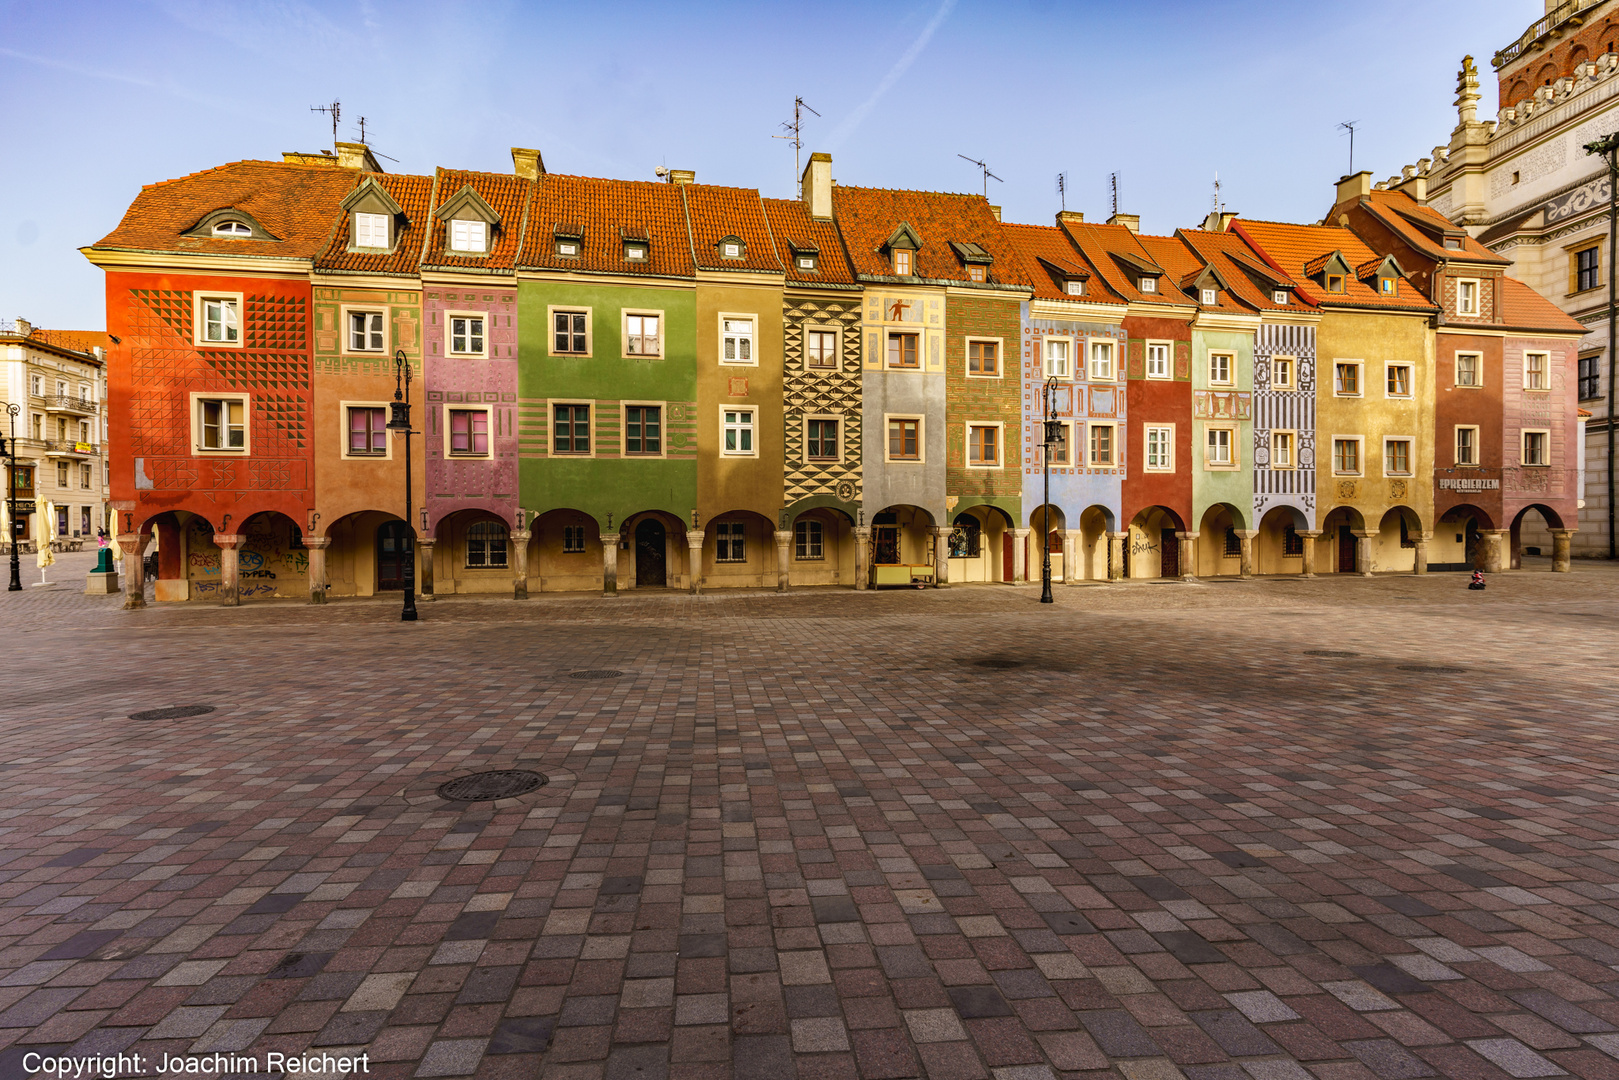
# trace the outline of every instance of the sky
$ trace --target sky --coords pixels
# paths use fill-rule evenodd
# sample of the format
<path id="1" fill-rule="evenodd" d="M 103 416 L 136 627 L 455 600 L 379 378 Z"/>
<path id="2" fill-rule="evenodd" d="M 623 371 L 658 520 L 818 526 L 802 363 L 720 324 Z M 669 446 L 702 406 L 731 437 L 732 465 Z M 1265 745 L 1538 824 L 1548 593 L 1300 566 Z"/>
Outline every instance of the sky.
<path id="1" fill-rule="evenodd" d="M 1140 214 L 1145 233 L 1198 225 L 1211 208 L 1216 177 L 1223 207 L 1249 217 L 1314 222 L 1333 204 L 1333 183 L 1349 169 L 1349 141 L 1339 123 L 1355 121 L 1354 165 L 1382 180 L 1450 139 L 1457 68 L 1464 53 L 1478 58 L 1487 119 L 1497 108 L 1490 57 L 1544 12 L 1533 0 L 1364 0 L 1356 5 L 1094 0 L 820 0 L 816 2 L 584 3 L 244 0 L 128 0 L 100 3 L 0 1 L 0 146 L 0 317 L 73 330 L 105 327 L 103 277 L 77 250 L 112 231 L 142 185 L 235 161 L 331 147 L 331 117 L 310 107 L 340 101 L 340 139 L 357 139 L 359 118 L 388 171 L 430 173 L 435 166 L 510 172 L 512 146 L 538 147 L 550 172 L 651 180 L 656 166 L 696 170 L 698 181 L 757 188 L 773 198 L 795 194 L 794 147 L 780 136 L 799 96 L 820 115 L 804 113 L 803 152 L 829 151 L 840 184 L 987 193 L 1008 221 L 1050 223 L 1061 204 L 1055 178 L 1065 174 L 1066 207 L 1104 221 L 1111 211 L 1110 175 L 1117 174 L 1119 212 Z M 958 154 L 987 163 L 996 180 Z"/>

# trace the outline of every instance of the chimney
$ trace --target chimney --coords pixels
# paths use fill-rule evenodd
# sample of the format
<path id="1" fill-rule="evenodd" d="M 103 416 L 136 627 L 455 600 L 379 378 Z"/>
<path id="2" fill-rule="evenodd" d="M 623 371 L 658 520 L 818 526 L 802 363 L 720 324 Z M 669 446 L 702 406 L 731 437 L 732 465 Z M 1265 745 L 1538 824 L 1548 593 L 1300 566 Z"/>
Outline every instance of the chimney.
<path id="1" fill-rule="evenodd" d="M 695 183 L 695 174 L 694 170 L 671 169 L 668 172 L 667 182 L 675 185 L 682 186 Z"/>
<path id="2" fill-rule="evenodd" d="M 283 153 L 283 159 L 285 163 L 301 165 L 335 166 L 338 160 L 330 151 L 314 152 L 288 151 Z"/>
<path id="3" fill-rule="evenodd" d="M 1140 225 L 1140 216 L 1136 215 L 1115 213 L 1108 219 L 1107 224 L 1112 225 L 1121 225 L 1133 233 L 1139 233 Z"/>
<path id="4" fill-rule="evenodd" d="M 33 327 L 29 321 L 19 316 L 15 319 L 16 332 L 18 336 L 27 337 L 31 335 Z"/>
<path id="5" fill-rule="evenodd" d="M 1084 216 L 1083 212 L 1077 211 L 1068 211 L 1064 210 L 1057 213 L 1057 221 L 1060 223 L 1084 223 Z"/>
<path id="6" fill-rule="evenodd" d="M 989 204 L 989 209 L 997 221 L 997 222 L 1001 221 L 1001 206 L 993 204 Z"/>
<path id="7" fill-rule="evenodd" d="M 1427 177 L 1416 172 L 1396 185 L 1393 190 L 1406 192 L 1420 205 L 1426 205 L 1427 197 L 1426 185 Z"/>
<path id="8" fill-rule="evenodd" d="M 1204 220 L 1201 227 L 1203 231 L 1212 232 L 1224 232 L 1228 230 L 1231 221 L 1239 215 L 1235 212 L 1211 211 Z"/>
<path id="9" fill-rule="evenodd" d="M 356 142 L 336 142 L 336 148 L 339 167 L 380 173 L 384 171 L 373 155 L 368 145 Z"/>
<path id="10" fill-rule="evenodd" d="M 801 177 L 801 199 L 808 209 L 812 220 L 831 220 L 833 216 L 831 167 L 832 157 L 823 152 L 812 153 Z"/>
<path id="11" fill-rule="evenodd" d="M 512 147 L 511 152 L 515 175 L 525 179 L 534 180 L 546 172 L 540 150 Z"/>
<path id="12" fill-rule="evenodd" d="M 1368 195 L 1372 189 L 1372 173 L 1368 170 L 1363 170 L 1354 174 L 1343 177 L 1337 182 L 1336 191 L 1336 205 L 1341 205 L 1346 202 Z"/>

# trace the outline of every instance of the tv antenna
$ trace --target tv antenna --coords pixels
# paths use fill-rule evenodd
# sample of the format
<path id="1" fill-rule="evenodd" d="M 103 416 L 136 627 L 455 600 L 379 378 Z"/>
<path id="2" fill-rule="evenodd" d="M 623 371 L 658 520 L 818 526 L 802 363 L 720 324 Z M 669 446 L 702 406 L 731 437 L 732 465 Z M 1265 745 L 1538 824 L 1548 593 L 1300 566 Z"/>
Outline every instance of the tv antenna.
<path id="1" fill-rule="evenodd" d="M 1353 157 L 1354 137 L 1356 126 L 1360 121 L 1353 121 L 1343 122 L 1337 125 L 1341 129 L 1347 131 L 1349 138 L 1349 172 L 1345 175 L 1353 175 Z"/>
<path id="2" fill-rule="evenodd" d="M 338 137 L 338 125 L 340 113 L 340 102 L 335 99 L 328 105 L 311 107 L 310 111 L 329 114 L 331 118 L 334 145 Z"/>
<path id="3" fill-rule="evenodd" d="M 359 121 L 359 143 L 366 144 L 366 128 L 367 118 L 362 116 Z"/>
<path id="4" fill-rule="evenodd" d="M 359 142 L 363 145 L 367 145 L 372 155 L 398 164 L 398 160 L 379 152 L 367 143 L 367 118 L 362 116 L 359 125 Z"/>
<path id="5" fill-rule="evenodd" d="M 1066 185 L 1066 174 L 1060 171 L 1056 177 L 1056 189 L 1060 200 L 1061 210 L 1066 211 L 1065 191 Z"/>
<path id="6" fill-rule="evenodd" d="M 983 174 L 984 192 L 985 197 L 987 198 L 987 181 L 991 178 L 995 179 L 999 182 L 1004 182 L 1001 178 L 993 173 L 984 161 L 974 159 L 958 153 L 957 156 L 968 161 L 981 169 Z"/>
<path id="7" fill-rule="evenodd" d="M 1220 183 L 1217 170 L 1216 171 L 1213 184 L 1212 208 L 1217 216 L 1222 210 L 1222 204 L 1220 194 Z"/>
<path id="8" fill-rule="evenodd" d="M 795 151 L 795 184 L 799 186 L 799 193 L 802 198 L 801 182 L 802 174 L 800 167 L 800 152 L 803 144 L 801 139 L 802 119 L 802 112 L 806 110 L 818 117 L 822 115 L 806 104 L 801 97 L 795 97 L 793 121 L 789 122 L 782 122 L 780 126 L 788 134 L 779 134 L 771 137 L 789 141 Z"/>
<path id="9" fill-rule="evenodd" d="M 1118 190 L 1117 173 L 1113 171 L 1110 175 L 1111 201 L 1112 214 L 1116 217 L 1118 213 Z"/>

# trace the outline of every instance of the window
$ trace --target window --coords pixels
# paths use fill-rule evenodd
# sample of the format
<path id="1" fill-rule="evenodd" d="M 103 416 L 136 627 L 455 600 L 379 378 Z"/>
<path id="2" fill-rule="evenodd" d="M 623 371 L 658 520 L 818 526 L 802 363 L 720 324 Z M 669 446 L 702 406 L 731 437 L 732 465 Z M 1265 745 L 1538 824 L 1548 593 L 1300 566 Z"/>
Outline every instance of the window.
<path id="1" fill-rule="evenodd" d="M 1289 301 L 1289 293 L 1285 290 L 1273 290 L 1273 303 L 1279 305 L 1286 305 Z"/>
<path id="2" fill-rule="evenodd" d="M 1393 296 L 1397 294 L 1397 279 L 1391 276 L 1384 276 L 1379 278 L 1379 291 L 1381 295 L 1388 296 Z"/>
<path id="3" fill-rule="evenodd" d="M 1209 367 L 1209 382 L 1214 385 L 1231 385 L 1233 380 L 1234 357 L 1230 354 L 1224 353 L 1211 352 L 1208 357 Z"/>
<path id="4" fill-rule="evenodd" d="M 1069 364 L 1071 343 L 1064 339 L 1046 339 L 1045 344 L 1045 363 L 1044 374 L 1046 378 L 1056 377 L 1065 379 L 1071 377 Z"/>
<path id="5" fill-rule="evenodd" d="M 1410 365 L 1400 364 L 1391 364 L 1386 366 L 1386 396 L 1393 398 L 1406 398 L 1411 396 L 1412 369 Z"/>
<path id="6" fill-rule="evenodd" d="M 1109 341 L 1091 341 L 1090 346 L 1090 378 L 1094 380 L 1111 380 L 1115 378 L 1114 342 Z"/>
<path id="7" fill-rule="evenodd" d="M 745 524 L 741 522 L 721 522 L 716 525 L 716 562 L 746 562 L 745 533 Z"/>
<path id="8" fill-rule="evenodd" d="M 1526 466 L 1545 466 L 1549 464 L 1548 449 L 1549 432 L 1543 430 L 1523 430 L 1522 436 L 1521 465 Z"/>
<path id="9" fill-rule="evenodd" d="M 555 244 L 555 251 L 558 256 L 568 258 L 577 258 L 579 253 L 578 241 L 572 240 L 558 239 Z"/>
<path id="10" fill-rule="evenodd" d="M 806 421 L 806 455 L 810 460 L 823 461 L 835 461 L 839 459 L 838 427 L 840 423 L 835 419 L 817 419 L 813 418 Z"/>
<path id="11" fill-rule="evenodd" d="M 239 300 L 230 298 L 204 297 L 201 302 L 203 313 L 203 341 L 214 343 L 238 343 L 240 334 L 239 325 Z"/>
<path id="12" fill-rule="evenodd" d="M 1148 378 L 1163 379 L 1170 379 L 1170 355 L 1171 345 L 1167 342 L 1150 342 L 1146 342 L 1146 374 Z"/>
<path id="13" fill-rule="evenodd" d="M 88 491 L 92 485 L 92 466 L 88 464 L 82 464 L 80 467 L 80 488 Z"/>
<path id="14" fill-rule="evenodd" d="M 893 249 L 892 254 L 892 263 L 893 273 L 898 276 L 911 275 L 912 251 L 904 249 Z"/>
<path id="15" fill-rule="evenodd" d="M 473 524 L 467 531 L 467 567 L 497 569 L 507 567 L 508 533 L 505 524 L 497 522 L 486 521 Z"/>
<path id="16" fill-rule="evenodd" d="M 1241 539 L 1237 534 L 1234 526 L 1227 526 L 1224 535 L 1224 547 L 1223 554 L 1227 557 L 1237 557 L 1241 555 Z"/>
<path id="17" fill-rule="evenodd" d="M 1116 463 L 1115 439 L 1116 434 L 1115 425 L 1110 424 L 1092 423 L 1088 425 L 1089 437 L 1089 464 L 1093 467 L 1113 467 Z"/>
<path id="18" fill-rule="evenodd" d="M 1174 468 L 1174 430 L 1171 426 L 1157 425 L 1147 425 L 1144 429 L 1145 455 L 1145 470 L 1152 472 L 1172 472 Z"/>
<path id="19" fill-rule="evenodd" d="M 887 350 L 888 367 L 892 368 L 913 369 L 919 367 L 918 348 L 919 335 L 915 333 L 891 333 L 888 335 Z"/>
<path id="20" fill-rule="evenodd" d="M 661 456 L 661 406 L 627 405 L 625 409 L 625 454 Z"/>
<path id="21" fill-rule="evenodd" d="M 58 397 L 67 397 L 68 383 L 64 380 L 57 380 L 56 385 L 56 393 Z"/>
<path id="22" fill-rule="evenodd" d="M 817 561 L 824 559 L 823 546 L 823 523 L 816 520 L 799 520 L 795 525 L 795 559 L 801 561 Z"/>
<path id="23" fill-rule="evenodd" d="M 722 257 L 729 259 L 740 259 L 743 257 L 742 248 L 742 244 L 738 241 L 730 240 L 722 243 L 721 248 Z"/>
<path id="24" fill-rule="evenodd" d="M 1356 362 L 1337 362 L 1334 366 L 1334 394 L 1340 396 L 1360 396 L 1360 364 Z"/>
<path id="25" fill-rule="evenodd" d="M 586 528 L 582 526 L 564 526 L 563 533 L 563 553 L 585 553 L 585 546 Z"/>
<path id="26" fill-rule="evenodd" d="M 1148 276 L 1143 276 L 1138 279 L 1138 287 L 1139 291 L 1145 294 L 1152 294 L 1156 292 L 1156 278 Z"/>
<path id="27" fill-rule="evenodd" d="M 1284 525 L 1284 557 L 1291 556 L 1303 556 L 1303 538 L 1293 524 Z"/>
<path id="28" fill-rule="evenodd" d="M 1410 476 L 1412 471 L 1412 442 L 1408 439 L 1386 439 L 1384 443 L 1384 476 Z"/>
<path id="29" fill-rule="evenodd" d="M 1328 274 L 1325 278 L 1327 292 L 1332 293 L 1343 293 L 1345 290 L 1345 277 L 1340 274 Z"/>
<path id="30" fill-rule="evenodd" d="M 245 401 L 239 398 L 230 399 L 198 398 L 198 414 L 199 448 L 206 450 L 223 451 L 242 450 L 246 448 Z"/>
<path id="31" fill-rule="evenodd" d="M 43 378 L 37 374 L 30 377 L 30 391 L 32 395 L 37 397 L 44 396 L 44 385 Z"/>
<path id="32" fill-rule="evenodd" d="M 1524 356 L 1524 389 L 1539 391 L 1549 389 L 1549 354 L 1541 352 L 1526 352 Z"/>
<path id="33" fill-rule="evenodd" d="M 978 264 L 972 264 L 967 267 L 970 281 L 977 283 L 983 283 L 985 280 L 985 267 Z"/>
<path id="34" fill-rule="evenodd" d="M 1216 289 L 1205 288 L 1200 290 L 1200 301 L 1203 305 L 1210 306 L 1215 305 L 1216 301 Z"/>
<path id="35" fill-rule="evenodd" d="M 1294 467 L 1295 459 L 1295 444 L 1296 436 L 1293 431 L 1273 431 L 1271 435 L 1270 458 L 1270 466 L 1274 469 L 1290 469 Z"/>
<path id="36" fill-rule="evenodd" d="M 1072 425 L 1065 421 L 1056 421 L 1060 425 L 1058 429 L 1059 439 L 1050 446 L 1050 464 L 1065 466 L 1070 464 L 1070 446 L 1072 442 Z M 1045 451 L 1044 442 L 1037 444 L 1038 449 L 1043 455 Z M 1042 438 L 1044 433 L 1040 431 Z"/>
<path id="37" fill-rule="evenodd" d="M 837 367 L 837 332 L 825 330 L 809 330 L 806 335 L 806 351 L 807 365 L 812 368 L 821 368 L 825 369 Z"/>
<path id="38" fill-rule="evenodd" d="M 888 432 L 888 461 L 919 461 L 921 445 L 919 435 L 921 424 L 921 419 L 890 419 L 887 424 Z"/>
<path id="39" fill-rule="evenodd" d="M 969 451 L 968 466 L 996 467 L 1000 464 L 999 447 L 1000 428 L 996 425 L 969 425 L 967 430 Z"/>
<path id="40" fill-rule="evenodd" d="M 90 386 L 82 384 L 78 388 L 80 402 L 86 402 L 90 401 Z"/>
<path id="41" fill-rule="evenodd" d="M 451 221 L 451 251 L 482 253 L 486 250 L 486 238 L 487 224 L 482 221 L 456 219 Z"/>
<path id="42" fill-rule="evenodd" d="M 81 421 L 78 426 L 78 442 L 88 444 L 90 441 L 90 424 L 86 421 Z"/>
<path id="43" fill-rule="evenodd" d="M 797 257 L 797 266 L 800 271 L 814 271 L 817 269 L 816 262 L 816 256 L 810 255 L 801 255 Z"/>
<path id="44" fill-rule="evenodd" d="M 1073 296 L 1085 296 L 1085 282 L 1081 280 L 1068 280 L 1066 283 L 1066 294 Z"/>
<path id="45" fill-rule="evenodd" d="M 59 462 L 57 466 L 57 486 L 61 488 L 67 488 L 69 485 L 69 467 L 67 462 Z"/>
<path id="46" fill-rule="evenodd" d="M 957 514 L 952 523 L 953 528 L 949 538 L 949 558 L 978 558 L 982 551 L 982 527 L 978 519 L 967 513 Z"/>
<path id="47" fill-rule="evenodd" d="M 350 407 L 348 411 L 348 455 L 353 456 L 381 456 L 387 453 L 386 430 L 386 410 L 382 407 Z"/>
<path id="48" fill-rule="evenodd" d="M 625 355 L 661 356 L 661 340 L 659 334 L 661 316 L 653 314 L 637 314 L 625 313 Z"/>
<path id="49" fill-rule="evenodd" d="M 1338 475 L 1359 475 L 1361 471 L 1360 458 L 1360 440 L 1352 438 L 1333 439 L 1333 472 Z"/>
<path id="50" fill-rule="evenodd" d="M 1600 384 L 1599 356 L 1579 357 L 1578 366 L 1578 395 L 1580 400 L 1588 400 L 1601 397 Z"/>
<path id="51" fill-rule="evenodd" d="M 476 355 L 480 356 L 484 354 L 484 331 L 485 321 L 482 316 L 452 316 L 448 319 L 450 326 L 450 341 L 449 352 L 453 355 Z"/>
<path id="52" fill-rule="evenodd" d="M 233 220 L 221 222 L 214 225 L 212 231 L 214 235 L 227 237 L 240 236 L 244 237 L 253 235 L 251 228 L 243 222 Z"/>
<path id="53" fill-rule="evenodd" d="M 1296 359 L 1291 356 L 1277 356 L 1272 358 L 1272 388 L 1277 389 L 1293 389 L 1295 385 L 1295 377 Z"/>
<path id="54" fill-rule="evenodd" d="M 642 243 L 627 243 L 624 247 L 624 256 L 627 261 L 646 261 L 648 254 L 648 247 Z"/>
<path id="55" fill-rule="evenodd" d="M 586 404 L 562 404 L 553 406 L 552 454 L 586 455 L 590 453 L 590 406 Z"/>
<path id="56" fill-rule="evenodd" d="M 1482 356 L 1478 353 L 1467 353 L 1457 352 L 1455 356 L 1455 386 L 1475 388 L 1482 386 Z"/>
<path id="57" fill-rule="evenodd" d="M 722 323 L 722 347 L 721 362 L 729 364 L 753 364 L 752 350 L 754 331 L 754 321 L 750 318 L 723 318 Z"/>
<path id="58" fill-rule="evenodd" d="M 389 221 L 387 214 L 358 213 L 354 214 L 355 247 L 385 249 L 390 246 L 388 225 Z"/>
<path id="59" fill-rule="evenodd" d="M 1476 280 L 1465 280 L 1457 280 L 1457 310 L 1459 315 L 1466 316 L 1477 316 L 1479 312 L 1479 287 L 1480 283 Z"/>
<path id="60" fill-rule="evenodd" d="M 1209 426 L 1206 431 L 1206 468 L 1231 468 L 1235 466 L 1234 451 L 1234 432 L 1232 428 Z"/>
<path id="61" fill-rule="evenodd" d="M 1475 426 L 1457 426 L 1455 430 L 1454 461 L 1455 466 L 1477 466 L 1479 462 L 1478 452 L 1479 438 L 1479 428 Z"/>
<path id="62" fill-rule="evenodd" d="M 353 352 L 378 352 L 385 351 L 386 347 L 384 336 L 384 317 L 382 312 L 349 312 L 349 350 Z"/>
<path id="63" fill-rule="evenodd" d="M 1597 288 L 1600 284 L 1600 246 L 1592 246 L 1573 253 L 1574 271 L 1574 281 L 1572 291 L 1578 292 Z"/>
<path id="64" fill-rule="evenodd" d="M 489 451 L 488 442 L 488 412 L 484 410 L 467 410 L 453 409 L 449 411 L 450 454 L 461 456 L 487 456 Z"/>
<path id="65" fill-rule="evenodd" d="M 553 353 L 561 355 L 585 355 L 589 353 L 588 312 L 582 311 L 554 311 L 552 315 L 553 321 Z"/>
<path id="66" fill-rule="evenodd" d="M 967 341 L 968 361 L 967 374 L 984 377 L 996 377 L 1000 376 L 999 361 L 999 343 L 994 341 Z"/>
<path id="67" fill-rule="evenodd" d="M 749 409 L 732 409 L 724 411 L 723 452 L 727 454 L 742 455 L 754 455 L 754 412 Z"/>

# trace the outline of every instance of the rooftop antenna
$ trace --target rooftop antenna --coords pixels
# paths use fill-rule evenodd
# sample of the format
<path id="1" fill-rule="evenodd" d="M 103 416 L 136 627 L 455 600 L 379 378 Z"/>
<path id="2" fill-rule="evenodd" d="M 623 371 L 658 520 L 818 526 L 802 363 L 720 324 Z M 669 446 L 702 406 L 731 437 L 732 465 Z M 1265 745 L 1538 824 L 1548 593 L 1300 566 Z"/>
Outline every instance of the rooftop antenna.
<path id="1" fill-rule="evenodd" d="M 1066 181 L 1066 174 L 1060 171 L 1056 177 L 1056 188 L 1061 204 L 1061 208 L 1065 213 L 1066 209 L 1065 193 Z"/>
<path id="2" fill-rule="evenodd" d="M 363 145 L 367 145 L 367 135 L 366 130 L 367 118 L 362 116 L 359 125 L 359 142 Z M 368 147 L 373 155 L 398 164 L 398 160 L 379 152 L 373 147 Z"/>
<path id="3" fill-rule="evenodd" d="M 780 126 L 787 134 L 775 135 L 771 137 L 788 140 L 795 150 L 795 183 L 799 188 L 799 197 L 802 198 L 802 173 L 800 167 L 800 152 L 803 144 L 801 138 L 802 112 L 806 110 L 820 118 L 821 114 L 805 103 L 802 97 L 795 97 L 794 110 L 794 119 L 790 122 L 782 122 Z"/>
<path id="4" fill-rule="evenodd" d="M 366 144 L 366 132 L 365 130 L 367 121 L 366 117 L 362 116 L 359 121 L 359 143 Z"/>
<path id="5" fill-rule="evenodd" d="M 1112 172 L 1110 178 L 1112 214 L 1116 217 L 1118 213 L 1118 193 L 1117 172 Z"/>
<path id="6" fill-rule="evenodd" d="M 968 161 L 981 169 L 983 173 L 984 195 L 987 199 L 987 181 L 991 178 L 995 179 L 999 182 L 1004 182 L 1001 178 L 993 173 L 984 161 L 974 159 L 958 153 L 958 157 Z"/>
<path id="7" fill-rule="evenodd" d="M 1212 206 L 1213 211 L 1217 216 L 1222 210 L 1222 204 L 1220 196 L 1220 183 L 1217 171 L 1215 172 L 1213 187 Z"/>
<path id="8" fill-rule="evenodd" d="M 331 118 L 334 145 L 338 137 L 338 125 L 340 113 L 340 102 L 335 99 L 328 105 L 311 107 L 310 111 L 329 114 Z"/>
<path id="9" fill-rule="evenodd" d="M 1347 131 L 1349 138 L 1349 171 L 1346 175 L 1354 175 L 1353 162 L 1353 155 L 1354 137 L 1356 126 L 1360 121 L 1353 121 L 1343 122 L 1336 126 L 1339 128 Z"/>

